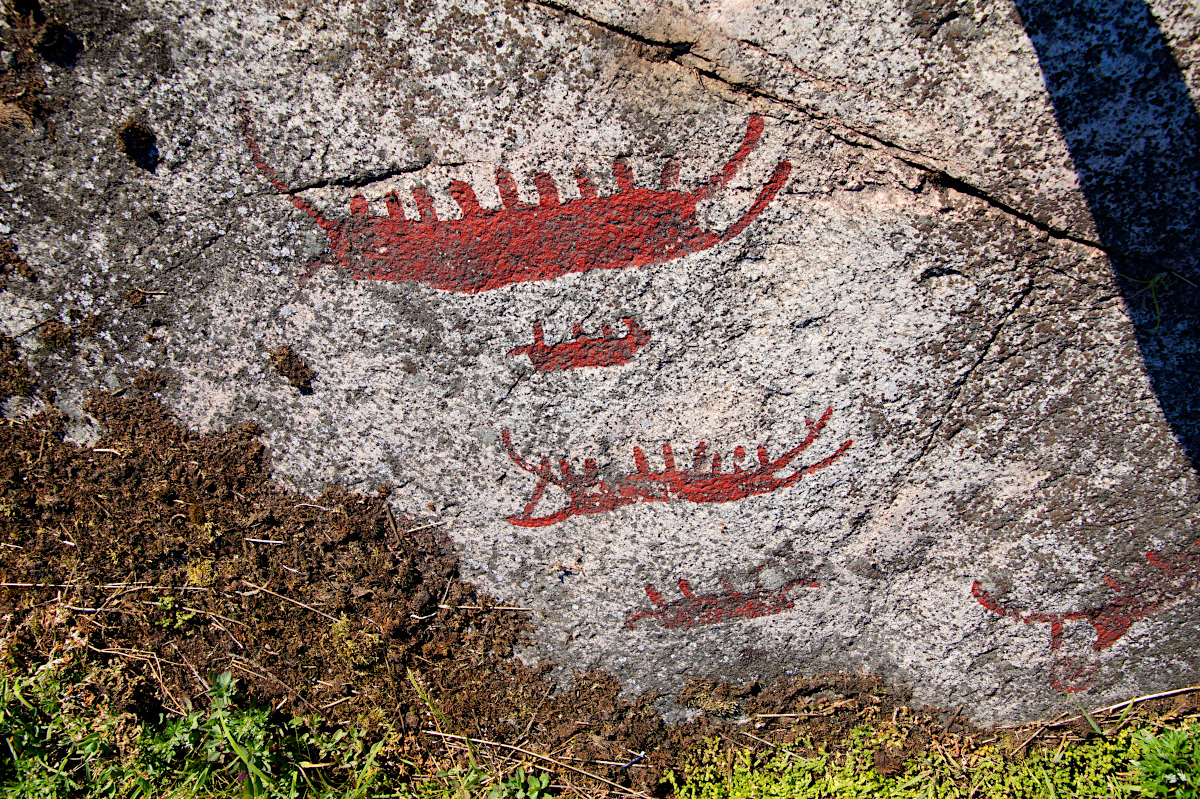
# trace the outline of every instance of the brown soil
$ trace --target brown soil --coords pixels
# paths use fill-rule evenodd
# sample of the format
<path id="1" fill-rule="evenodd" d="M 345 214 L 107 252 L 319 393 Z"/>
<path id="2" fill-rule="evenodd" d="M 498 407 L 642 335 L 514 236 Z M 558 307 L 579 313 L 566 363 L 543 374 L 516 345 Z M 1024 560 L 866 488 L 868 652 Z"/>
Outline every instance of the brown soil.
<path id="1" fill-rule="evenodd" d="M 676 700 L 703 712 L 696 720 L 670 729 L 653 709 L 654 695 L 622 700 L 618 682 L 603 673 L 577 674 L 570 688 L 558 686 L 511 655 L 536 618 L 500 607 L 459 579 L 451 544 L 436 526 L 391 515 L 384 490 L 367 497 L 332 488 L 314 499 L 286 491 L 269 481 L 266 453 L 254 424 L 203 436 L 181 428 L 150 392 L 158 386 L 149 375 L 125 392 L 95 394 L 85 409 L 108 430 L 93 448 L 63 442 L 66 419 L 55 411 L 0 425 L 0 610 L 7 653 L 19 666 L 69 654 L 91 669 L 90 691 L 148 719 L 204 703 L 207 677 L 230 669 L 254 702 L 271 703 L 280 713 L 319 713 L 332 722 L 397 732 L 386 762 L 400 776 L 462 751 L 461 741 L 432 734 L 441 731 L 528 749 L 633 789 L 663 793 L 663 774 L 708 737 L 727 747 L 770 749 L 773 741 L 836 747 L 854 725 L 891 720 L 910 730 L 907 749 L 881 753 L 880 769 L 890 769 L 943 731 L 934 711 L 910 712 L 904 694 L 867 677 L 835 675 L 785 681 L 768 687 L 695 681 Z M 558 768 L 559 777 L 582 787 L 604 788 L 578 773 Z M 445 719 L 437 719 L 413 687 L 419 684 Z M 746 721 L 752 714 L 789 714 Z"/>

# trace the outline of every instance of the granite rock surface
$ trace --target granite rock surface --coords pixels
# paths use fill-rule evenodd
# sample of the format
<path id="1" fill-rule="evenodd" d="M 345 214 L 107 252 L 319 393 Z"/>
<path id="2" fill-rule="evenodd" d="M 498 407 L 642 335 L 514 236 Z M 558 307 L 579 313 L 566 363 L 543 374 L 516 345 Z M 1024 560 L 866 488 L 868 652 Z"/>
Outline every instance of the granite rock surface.
<path id="1" fill-rule="evenodd" d="M 979 722 L 1019 721 L 1060 712 L 1078 691 L 1092 704 L 1194 683 L 1200 671 L 1198 491 L 1184 425 L 1155 375 L 1196 361 L 1194 318 L 1172 307 L 1170 290 L 1196 275 L 1182 244 L 1170 253 L 1170 282 L 1131 284 L 1102 228 L 1019 9 L 1010 2 L 931 0 L 796 3 L 425 0 L 327 3 L 281 0 L 91 4 L 82 0 L 44 6 L 84 43 L 73 64 L 44 66 L 54 123 L 10 130 L 2 156 L 2 230 L 42 279 L 11 282 L 0 295 L 0 328 L 17 338 L 85 441 L 92 431 L 78 407 L 93 386 L 121 387 L 144 369 L 165 375 L 164 402 L 196 429 L 260 421 L 278 479 L 306 490 L 392 486 L 395 512 L 442 525 L 461 552 L 465 576 L 507 603 L 533 609 L 536 641 L 522 657 L 616 673 L 631 692 L 675 690 L 694 675 L 740 681 L 830 670 L 876 672 Z M 1197 8 L 1156 2 L 1150 10 L 1184 87 L 1197 92 Z M 49 318 L 72 324 L 95 313 L 104 323 L 95 336 L 51 353 L 30 329 Z M 1152 262 L 1157 239 L 1133 236 L 1122 246 Z M 1193 135 L 1185 108 L 1161 135 Z"/>

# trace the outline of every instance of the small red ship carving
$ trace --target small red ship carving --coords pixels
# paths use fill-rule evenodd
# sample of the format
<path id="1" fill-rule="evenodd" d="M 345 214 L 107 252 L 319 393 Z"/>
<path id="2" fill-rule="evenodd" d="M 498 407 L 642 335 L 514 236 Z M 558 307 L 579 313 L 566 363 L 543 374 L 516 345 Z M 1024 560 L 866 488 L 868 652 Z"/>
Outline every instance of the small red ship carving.
<path id="1" fill-rule="evenodd" d="M 1112 646 L 1125 634 L 1132 625 L 1200 590 L 1200 552 L 1184 552 L 1171 559 L 1150 550 L 1145 556 L 1149 565 L 1142 566 L 1129 578 L 1133 581 L 1123 585 L 1108 577 L 1104 580 L 1117 595 L 1112 601 L 1094 608 L 1064 613 L 1043 613 L 1023 611 L 996 601 L 977 580 L 972 587 L 972 593 L 980 604 L 999 615 L 1013 617 L 1027 624 L 1036 623 L 1050 623 L 1051 650 L 1061 648 L 1065 621 L 1084 620 L 1094 626 L 1097 636 L 1091 650 L 1098 652 Z"/>
<path id="2" fill-rule="evenodd" d="M 765 447 L 758 446 L 758 468 L 743 469 L 740 462 L 747 455 L 743 447 L 736 447 L 733 456 L 733 472 L 721 473 L 721 455 L 713 455 L 710 469 L 701 471 L 707 456 L 707 444 L 701 441 L 695 450 L 693 467 L 691 471 L 677 469 L 670 443 L 663 444 L 664 471 L 650 472 L 646 456 L 639 447 L 634 447 L 635 472 L 607 480 L 600 476 L 594 459 L 585 459 L 583 473 L 576 474 L 567 459 L 561 459 L 557 476 L 546 457 L 538 466 L 530 465 L 515 452 L 509 429 L 502 430 L 502 439 L 510 457 L 517 466 L 539 478 L 530 499 L 521 513 L 508 517 L 509 523 L 524 527 L 538 527 L 554 524 L 576 515 L 601 513 L 642 502 L 669 502 L 683 500 L 698 503 L 725 503 L 795 485 L 804 477 L 832 464 L 848 451 L 854 439 L 845 440 L 834 453 L 785 477 L 776 477 L 775 473 L 788 467 L 791 462 L 814 442 L 832 415 L 833 409 L 828 407 L 818 422 L 806 420 L 808 434 L 804 441 L 771 462 Z M 561 487 L 570 497 L 566 506 L 548 515 L 533 516 L 549 485 Z"/>
<path id="3" fill-rule="evenodd" d="M 695 206 L 729 181 L 757 145 L 764 127 L 761 115 L 751 115 L 743 143 L 720 173 L 689 193 L 677 189 L 678 167 L 669 161 L 662 171 L 660 190 L 634 187 L 630 166 L 618 158 L 613 167 L 618 193 L 601 197 L 582 171 L 576 177 L 580 198 L 561 202 L 556 185 L 548 173 L 533 176 L 540 200 L 536 206 L 520 202 L 515 181 L 509 171 L 497 170 L 497 182 L 504 208 L 492 210 L 481 207 L 470 184 L 454 179 L 448 190 L 463 212 L 460 219 L 438 220 L 430 192 L 423 185 L 412 192 L 421 219 L 408 221 L 396 193 L 385 195 L 388 216 L 370 216 L 367 201 L 361 194 L 351 199 L 349 216 L 332 220 L 295 193 L 265 161 L 252 134 L 249 113 L 244 111 L 244 137 L 254 164 L 267 181 L 316 222 L 329 236 L 333 258 L 359 279 L 420 282 L 442 290 L 475 293 L 525 281 L 546 280 L 594 269 L 618 269 L 664 262 L 704 250 L 736 236 L 761 214 L 785 183 L 792 166 L 782 160 L 747 212 L 722 233 L 698 226 Z M 320 264 L 314 261 L 301 279 L 303 283 Z"/>
<path id="4" fill-rule="evenodd" d="M 695 595 L 688 580 L 679 579 L 678 586 L 683 598 L 668 603 L 652 584 L 645 586 L 645 591 L 655 608 L 630 612 L 625 623 L 626 628 L 634 629 L 638 621 L 649 618 L 658 619 L 664 628 L 691 627 L 698 624 L 713 624 L 773 615 L 793 607 L 795 603 L 788 598 L 787 592 L 798 586 L 817 588 L 820 584 L 814 580 L 791 580 L 773 592 L 756 585 L 752 591 L 738 592 L 729 580 L 722 578 L 723 592 Z"/>
<path id="5" fill-rule="evenodd" d="M 627 364 L 639 348 L 649 342 L 651 335 L 630 318 L 622 318 L 622 322 L 629 328 L 629 332 L 619 338 L 610 327 L 604 324 L 601 328 L 601 337 L 588 339 L 579 325 L 574 325 L 573 340 L 550 346 L 545 344 L 543 327 L 539 321 L 533 324 L 534 343 L 515 347 L 508 352 L 509 358 L 526 354 L 537 371 L 545 372 L 585 367 L 603 367 Z"/>

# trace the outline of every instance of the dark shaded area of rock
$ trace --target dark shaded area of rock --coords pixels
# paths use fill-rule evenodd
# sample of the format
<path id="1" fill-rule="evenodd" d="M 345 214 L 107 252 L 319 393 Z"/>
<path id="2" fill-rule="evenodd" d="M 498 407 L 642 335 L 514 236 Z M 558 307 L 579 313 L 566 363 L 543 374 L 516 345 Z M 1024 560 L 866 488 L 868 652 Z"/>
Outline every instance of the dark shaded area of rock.
<path id="1" fill-rule="evenodd" d="M 53 22 L 46 25 L 38 42 L 37 50 L 47 62 L 66 68 L 74 67 L 80 54 L 83 50 L 82 40 L 61 23 Z"/>
<path id="2" fill-rule="evenodd" d="M 156 171 L 159 160 L 156 134 L 144 122 L 130 121 L 123 126 L 118 132 L 119 147 L 124 154 L 137 166 L 152 173 Z"/>

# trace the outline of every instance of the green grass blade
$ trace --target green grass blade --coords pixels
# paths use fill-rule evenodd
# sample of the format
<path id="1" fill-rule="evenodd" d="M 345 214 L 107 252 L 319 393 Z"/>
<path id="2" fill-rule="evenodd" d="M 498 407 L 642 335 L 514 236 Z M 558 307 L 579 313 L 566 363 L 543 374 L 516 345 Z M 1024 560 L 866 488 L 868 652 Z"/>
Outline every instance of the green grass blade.
<path id="1" fill-rule="evenodd" d="M 256 776 L 268 785 L 274 785 L 274 781 L 271 778 L 252 763 L 248 750 L 235 740 L 226 726 L 224 718 L 219 719 L 222 732 L 224 737 L 240 760 L 246 765 L 248 771 Z"/>
<path id="2" fill-rule="evenodd" d="M 1105 737 L 1105 733 L 1098 724 L 1092 714 L 1082 706 L 1082 705 L 1074 696 L 1069 694 L 1072 702 L 1080 712 L 1082 716 L 1088 723 L 1092 730 L 1102 737 Z"/>

